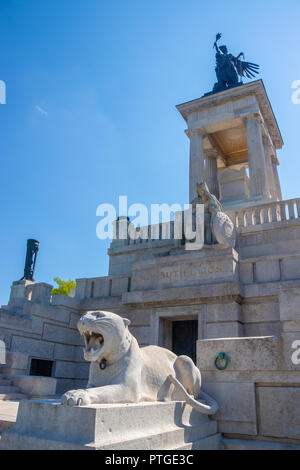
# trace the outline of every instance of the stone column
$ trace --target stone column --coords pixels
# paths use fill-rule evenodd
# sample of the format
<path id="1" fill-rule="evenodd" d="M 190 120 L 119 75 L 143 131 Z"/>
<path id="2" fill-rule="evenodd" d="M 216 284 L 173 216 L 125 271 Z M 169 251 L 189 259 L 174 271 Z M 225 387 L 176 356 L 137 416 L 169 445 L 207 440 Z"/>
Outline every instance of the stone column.
<path id="1" fill-rule="evenodd" d="M 212 149 L 210 150 L 205 151 L 205 179 L 207 183 L 209 189 L 212 194 L 214 194 L 219 200 L 219 187 L 217 167 L 217 156 L 218 154 L 216 150 Z"/>
<path id="2" fill-rule="evenodd" d="M 248 161 L 250 180 L 250 196 L 252 197 L 263 196 L 268 199 L 269 195 L 268 184 L 264 150 L 260 122 L 262 120 L 258 112 L 245 118 L 244 120 L 246 128 L 248 152 Z"/>
<path id="3" fill-rule="evenodd" d="M 269 136 L 268 138 L 265 134 L 263 137 L 263 141 L 265 157 L 266 169 L 267 173 L 268 185 L 271 198 L 276 200 L 277 198 L 277 193 L 274 178 L 274 177 L 271 154 L 270 143 Z"/>
<path id="4" fill-rule="evenodd" d="M 200 130 L 190 131 L 188 135 L 190 139 L 190 155 L 189 178 L 189 194 L 190 204 L 197 196 L 197 184 L 204 180 L 205 175 L 204 166 L 204 159 L 203 140 L 206 134 L 203 130 L 199 129 Z"/>
<path id="5" fill-rule="evenodd" d="M 277 158 L 274 156 L 272 156 L 272 165 L 274 181 L 275 186 L 276 190 L 276 195 L 278 200 L 281 201 L 282 199 L 282 195 L 280 182 L 277 169 Z"/>

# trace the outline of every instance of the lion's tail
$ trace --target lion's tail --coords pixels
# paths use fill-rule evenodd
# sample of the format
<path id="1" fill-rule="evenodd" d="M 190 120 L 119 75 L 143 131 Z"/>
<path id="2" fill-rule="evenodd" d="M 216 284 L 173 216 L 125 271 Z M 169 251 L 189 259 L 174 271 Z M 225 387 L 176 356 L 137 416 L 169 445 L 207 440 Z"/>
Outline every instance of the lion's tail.
<path id="1" fill-rule="evenodd" d="M 171 383 L 173 383 L 176 388 L 181 394 L 187 403 L 198 411 L 204 414 L 210 415 L 214 414 L 218 411 L 219 407 L 217 402 L 211 397 L 202 391 L 200 396 L 204 398 L 207 404 L 203 404 L 195 399 L 188 393 L 184 387 L 178 380 L 178 379 L 171 375 L 169 375 L 168 378 Z"/>

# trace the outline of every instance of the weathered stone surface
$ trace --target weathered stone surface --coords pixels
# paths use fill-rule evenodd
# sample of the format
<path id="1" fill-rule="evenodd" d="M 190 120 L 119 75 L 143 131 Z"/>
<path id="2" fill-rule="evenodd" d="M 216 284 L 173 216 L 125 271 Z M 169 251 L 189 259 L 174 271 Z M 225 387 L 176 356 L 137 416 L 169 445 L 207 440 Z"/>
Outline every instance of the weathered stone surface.
<path id="1" fill-rule="evenodd" d="M 230 421 L 224 420 L 226 421 L 218 420 L 218 431 L 222 433 L 231 434 L 252 436 L 256 436 L 257 434 L 257 423 L 255 422 L 248 422 Z"/>
<path id="2" fill-rule="evenodd" d="M 189 406 L 181 402 L 128 404 L 118 405 L 99 405 L 72 408 L 63 406 L 54 402 L 50 404 L 39 401 L 25 401 L 20 402 L 16 425 L 9 431 L 4 433 L 0 442 L 0 447 L 6 449 L 122 449 L 178 449 L 192 443 L 199 448 L 219 448 L 219 439 L 216 422 L 198 413 Z M 209 436 L 215 436 L 214 442 L 210 441 L 203 441 Z M 80 426 L 73 425 L 80 422 Z"/>
<path id="3" fill-rule="evenodd" d="M 54 351 L 53 358 L 56 360 L 75 361 L 79 360 L 77 358 L 78 350 L 79 348 L 75 346 L 62 344 L 58 343 L 54 345 Z"/>
<path id="4" fill-rule="evenodd" d="M 243 422 L 256 423 L 255 387 L 254 383 L 210 383 L 206 382 L 203 386 L 203 389 L 212 396 L 216 397 L 220 407 L 218 413 L 216 414 L 216 418 L 221 421 L 238 422 Z"/>
<path id="5" fill-rule="evenodd" d="M 257 261 L 255 264 L 256 281 L 259 282 L 266 282 L 279 281 L 281 277 L 280 267 L 279 264 L 279 260 L 263 260 L 261 261 Z"/>
<path id="6" fill-rule="evenodd" d="M 208 339 L 221 338 L 228 338 L 241 337 L 243 332 L 243 328 L 242 324 L 236 321 L 234 322 L 211 323 L 207 323 L 206 328 L 206 335 Z"/>
<path id="7" fill-rule="evenodd" d="M 191 254 L 177 256 L 157 258 L 153 260 L 142 261 L 134 265 L 133 269 L 132 278 L 131 291 L 154 289 L 158 289 L 196 284 L 197 285 L 201 284 L 220 283 L 226 281 L 232 282 L 238 280 L 237 263 L 238 259 L 236 253 L 233 249 L 222 249 L 216 245 L 216 247 L 196 251 Z"/>
<path id="8" fill-rule="evenodd" d="M 253 263 L 249 262 L 245 263 L 245 262 L 239 264 L 239 268 L 240 278 L 243 283 L 252 283 L 253 281 Z"/>
<path id="9" fill-rule="evenodd" d="M 219 339 L 197 340 L 197 365 L 200 370 L 215 370 L 214 360 L 220 352 L 224 352 L 229 356 L 228 371 L 239 370 L 273 370 L 280 369 L 281 353 L 281 339 L 276 337 L 249 337 L 245 338 Z"/>
<path id="10" fill-rule="evenodd" d="M 13 369 L 24 370 L 27 368 L 28 362 L 28 354 L 26 354 L 18 352 L 7 352 L 6 355 L 6 367 Z"/>
<path id="11" fill-rule="evenodd" d="M 285 289 L 281 290 L 279 299 L 280 303 L 280 319 L 282 322 L 291 321 L 298 321 L 300 326 L 300 289 Z"/>
<path id="12" fill-rule="evenodd" d="M 64 308 L 77 310 L 78 308 L 79 303 L 79 299 L 77 298 L 64 295 L 54 295 L 53 297 L 52 295 L 52 300 L 51 305 L 56 306 Z"/>
<path id="13" fill-rule="evenodd" d="M 223 450 L 237 450 L 241 451 L 243 450 L 252 451 L 263 450 L 267 451 L 267 450 L 271 451 L 278 450 L 300 450 L 300 445 L 289 442 L 281 442 L 262 440 L 234 439 L 223 438 L 222 441 L 223 446 Z"/>
<path id="14" fill-rule="evenodd" d="M 67 324 L 69 322 L 70 314 L 68 310 L 61 308 L 55 307 L 51 305 L 45 305 L 31 301 L 32 302 L 26 302 L 24 306 L 24 314 L 30 315 L 34 315 L 46 319 Z"/>
<path id="15" fill-rule="evenodd" d="M 16 314 L 13 312 L 4 312 L 2 309 L 0 312 L 0 323 L 1 329 L 4 328 L 30 333 L 34 335 L 41 335 L 43 330 L 43 320 L 39 318 L 33 317 L 33 318 L 22 315 Z"/>
<path id="16" fill-rule="evenodd" d="M 20 336 L 13 336 L 12 343 L 12 350 L 27 354 L 40 358 L 48 359 L 52 359 L 53 357 L 54 344 L 49 342 L 38 340 L 31 338 L 27 338 Z"/>
<path id="17" fill-rule="evenodd" d="M 73 313 L 73 311 L 70 315 L 70 318 L 69 327 L 73 329 L 77 330 L 77 325 L 78 321 L 80 318 L 81 314 L 79 313 Z"/>
<path id="18" fill-rule="evenodd" d="M 89 370 L 89 364 L 87 363 L 78 363 L 63 361 L 56 361 L 55 372 L 55 377 L 60 378 L 69 378 L 86 379 L 88 378 Z"/>
<path id="19" fill-rule="evenodd" d="M 279 322 L 280 318 L 279 311 L 279 304 L 276 298 L 269 300 L 261 298 L 261 299 L 244 302 L 241 307 L 242 311 L 242 318 L 244 323 L 254 323 L 275 322 Z M 252 335 L 245 335 L 248 336 L 254 336 Z"/>
<path id="20" fill-rule="evenodd" d="M 31 301 L 34 302 L 39 302 L 39 303 L 48 305 L 50 303 L 50 299 L 53 286 L 49 284 L 45 283 L 33 283 L 31 287 Z"/>
<path id="21" fill-rule="evenodd" d="M 254 370 L 232 371 L 228 370 L 224 371 L 212 370 L 206 371 L 204 370 L 202 371 L 203 383 L 208 382 L 237 382 L 262 383 L 271 385 L 281 383 L 288 385 L 292 385 L 296 383 L 300 383 L 300 371 L 298 365 L 298 370 L 275 370 L 271 371 L 263 370 Z"/>
<path id="22" fill-rule="evenodd" d="M 206 309 L 206 320 L 209 322 L 224 322 L 241 321 L 241 307 L 238 303 L 234 302 L 228 302 L 226 303 L 224 302 L 220 304 L 210 303 L 212 304 L 207 304 Z"/>
<path id="23" fill-rule="evenodd" d="M 55 395 L 56 389 L 56 384 L 57 382 L 55 378 L 51 377 L 32 376 L 24 375 L 19 375 L 12 378 L 12 383 L 19 388 L 21 392 L 31 397 L 50 397 Z"/>
<path id="24" fill-rule="evenodd" d="M 282 359 L 283 369 L 289 371 L 300 371 L 300 365 L 298 362 L 300 358 L 300 349 L 299 345 L 300 337 L 300 331 L 292 331 L 290 332 L 282 332 Z M 289 324 L 292 322 L 286 322 Z M 300 380 L 296 381 L 300 383 Z"/>
<path id="25" fill-rule="evenodd" d="M 269 335 L 276 336 L 280 336 L 282 332 L 282 324 L 279 322 L 260 322 L 256 323 L 252 323 L 244 324 L 243 326 L 243 330 L 244 336 L 248 337 L 269 336 Z"/>
<path id="26" fill-rule="evenodd" d="M 119 296 L 128 291 L 129 283 L 129 279 L 128 277 L 124 277 L 120 278 L 116 277 L 118 278 L 113 278 L 112 282 L 111 291 L 111 295 L 114 296 Z"/>
<path id="27" fill-rule="evenodd" d="M 138 304 L 143 304 L 143 307 L 148 304 L 170 305 L 191 304 L 200 304 L 212 301 L 227 301 L 240 295 L 240 283 L 226 283 L 228 284 L 201 285 L 203 286 L 182 287 L 156 290 L 129 292 L 122 295 L 122 302 L 124 305 L 128 304 L 131 306 Z"/>
<path id="28" fill-rule="evenodd" d="M 43 339 L 59 343 L 74 345 L 83 345 L 83 341 L 78 332 L 78 331 L 50 324 L 45 324 L 44 329 L 43 335 Z"/>
<path id="29" fill-rule="evenodd" d="M 285 259 L 282 261 L 282 265 L 283 277 L 285 280 L 294 279 L 299 279 L 300 277 L 300 256 L 298 255 L 299 256 L 294 256 L 291 258 Z"/>
<path id="30" fill-rule="evenodd" d="M 212 228 L 214 235 L 219 244 L 224 244 L 229 247 L 234 248 L 236 244 L 236 231 L 234 225 L 230 219 L 225 212 L 219 212 L 213 215 L 212 222 Z"/>
<path id="31" fill-rule="evenodd" d="M 299 439 L 300 433 L 300 386 L 296 387 L 258 387 L 258 393 L 260 406 L 261 432 L 263 436 L 270 437 L 270 436 L 275 437 L 295 439 Z"/>

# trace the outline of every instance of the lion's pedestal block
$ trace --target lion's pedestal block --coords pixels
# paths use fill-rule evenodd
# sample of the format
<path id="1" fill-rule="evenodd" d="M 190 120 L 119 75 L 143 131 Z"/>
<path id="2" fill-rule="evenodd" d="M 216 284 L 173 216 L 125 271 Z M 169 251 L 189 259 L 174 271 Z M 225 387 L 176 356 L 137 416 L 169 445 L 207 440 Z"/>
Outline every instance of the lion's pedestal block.
<path id="1" fill-rule="evenodd" d="M 183 402 L 165 402 L 130 404 L 100 405 L 93 405 L 82 407 L 70 407 L 61 405 L 57 402 L 35 401 L 23 400 L 20 404 L 16 424 L 11 430 L 3 434 L 0 444 L 1 449 L 33 449 L 40 450 L 44 449 L 75 450 L 110 450 L 137 449 L 145 450 L 182 449 L 220 449 L 220 436 L 217 432 L 217 425 L 215 421 L 201 414 Z"/>

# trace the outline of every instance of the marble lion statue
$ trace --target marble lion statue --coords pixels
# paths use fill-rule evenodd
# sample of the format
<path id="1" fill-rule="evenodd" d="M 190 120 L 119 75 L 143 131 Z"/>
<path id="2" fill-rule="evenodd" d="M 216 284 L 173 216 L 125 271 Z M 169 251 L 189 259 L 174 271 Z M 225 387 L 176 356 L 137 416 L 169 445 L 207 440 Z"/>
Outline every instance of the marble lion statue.
<path id="1" fill-rule="evenodd" d="M 130 321 L 111 312 L 99 311 L 89 311 L 78 322 L 78 330 L 85 340 L 84 355 L 85 359 L 91 362 L 90 367 L 88 384 L 86 389 L 72 390 L 65 393 L 62 397 L 61 401 L 63 405 L 74 406 L 82 406 L 92 404 L 135 403 L 149 401 L 170 401 L 183 400 L 200 412 L 208 415 L 216 413 L 219 405 L 210 397 L 201 390 L 201 375 L 199 370 L 188 356 L 177 356 L 169 350 L 156 346 L 149 346 L 140 348 L 137 341 L 128 329 Z M 200 402 L 200 398 L 207 403 Z"/>

